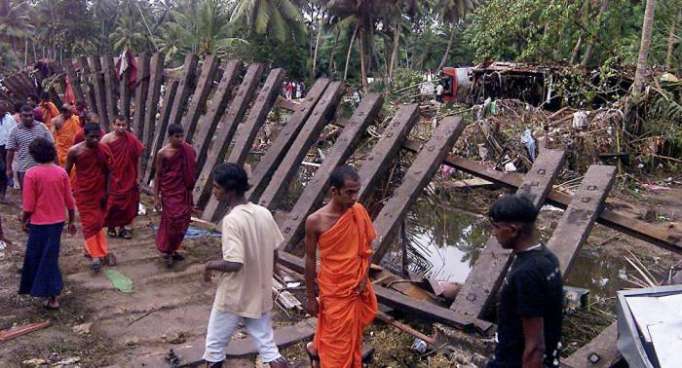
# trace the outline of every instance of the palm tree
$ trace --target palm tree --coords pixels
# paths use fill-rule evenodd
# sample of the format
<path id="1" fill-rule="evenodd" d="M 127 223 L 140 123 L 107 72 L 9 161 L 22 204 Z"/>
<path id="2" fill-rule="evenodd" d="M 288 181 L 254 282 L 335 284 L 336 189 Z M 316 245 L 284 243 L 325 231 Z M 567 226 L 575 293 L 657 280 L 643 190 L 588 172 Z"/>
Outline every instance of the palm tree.
<path id="1" fill-rule="evenodd" d="M 195 53 L 201 56 L 210 54 L 220 56 L 227 54 L 230 48 L 237 43 L 247 41 L 237 38 L 231 37 L 231 25 L 228 19 L 226 2 L 219 0 L 203 0 L 199 2 L 193 1 L 183 3 L 178 7 L 170 11 L 171 19 L 162 26 L 162 37 L 157 39 L 157 44 L 166 57 L 172 59 L 186 53 Z"/>
<path id="2" fill-rule="evenodd" d="M 632 97 L 634 102 L 638 102 L 643 85 L 645 69 L 647 68 L 647 60 L 651 46 L 652 33 L 653 29 L 655 5 L 656 0 L 647 0 L 646 5 L 643 23 L 641 40 L 635 76 L 632 87 Z"/>
<path id="3" fill-rule="evenodd" d="M 245 25 L 248 30 L 260 35 L 271 34 L 280 42 L 284 42 L 293 38 L 296 41 L 301 42 L 305 40 L 305 28 L 302 14 L 300 9 L 304 4 L 291 0 L 238 0 L 229 20 L 234 23 Z"/>
<path id="4" fill-rule="evenodd" d="M 0 0 L 0 39 L 4 39 L 11 43 L 13 51 L 17 52 L 17 41 L 27 40 L 32 35 L 34 28 L 30 21 L 30 8 L 28 2 L 22 1 L 13 2 L 9 0 Z"/>
<path id="5" fill-rule="evenodd" d="M 447 46 L 440 63 L 437 69 L 442 69 L 447 62 L 447 59 L 453 44 L 455 32 L 455 25 L 464 19 L 467 13 L 471 12 L 476 7 L 480 5 L 481 0 L 438 0 L 435 9 L 440 9 L 440 14 L 443 21 L 450 25 L 450 35 Z"/>

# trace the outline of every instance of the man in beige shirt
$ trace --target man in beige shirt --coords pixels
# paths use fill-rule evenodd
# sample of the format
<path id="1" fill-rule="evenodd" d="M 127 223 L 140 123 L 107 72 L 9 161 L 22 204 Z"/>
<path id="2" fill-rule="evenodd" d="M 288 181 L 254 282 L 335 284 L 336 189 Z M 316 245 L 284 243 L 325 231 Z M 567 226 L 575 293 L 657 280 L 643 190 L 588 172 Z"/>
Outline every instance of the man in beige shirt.
<path id="1" fill-rule="evenodd" d="M 270 314 L 273 305 L 272 294 L 272 278 L 277 256 L 277 246 L 284 240 L 269 210 L 261 206 L 248 202 L 243 194 L 250 189 L 247 175 L 241 166 L 234 164 L 221 164 L 213 170 L 213 193 L 218 200 L 226 201 L 231 210 L 222 220 L 222 260 L 208 261 L 205 267 L 204 278 L 207 282 L 211 280 L 211 276 L 214 271 L 220 273 L 217 290 L 208 325 L 204 358 L 210 368 L 222 368 L 225 357 L 225 349 L 239 323 L 243 322 L 247 330 L 259 347 L 262 360 L 273 368 L 288 368 L 287 360 L 281 356 L 275 343 Z"/>

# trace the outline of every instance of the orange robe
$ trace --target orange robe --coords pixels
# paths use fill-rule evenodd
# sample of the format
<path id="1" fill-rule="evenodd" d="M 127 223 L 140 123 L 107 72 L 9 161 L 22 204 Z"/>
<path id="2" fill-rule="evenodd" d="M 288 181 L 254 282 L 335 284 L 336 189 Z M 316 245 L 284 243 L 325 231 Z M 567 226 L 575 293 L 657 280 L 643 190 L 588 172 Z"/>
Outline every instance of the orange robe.
<path id="1" fill-rule="evenodd" d="M 52 119 L 58 116 L 60 113 L 55 104 L 51 102 L 44 102 L 39 104 L 39 109 L 42 115 L 43 123 L 48 127 L 51 132 L 52 130 Z"/>
<path id="2" fill-rule="evenodd" d="M 362 368 L 362 332 L 373 320 L 377 311 L 377 300 L 371 282 L 368 282 L 363 293 L 358 294 L 354 291 L 361 281 L 366 278 L 371 258 L 371 243 L 377 236 L 366 209 L 361 204 L 357 203 L 341 217 L 334 226 L 320 236 L 319 241 L 320 268 L 317 276 L 320 304 L 317 327 L 314 340 L 314 344 L 320 358 L 321 366 L 325 368 Z"/>
<path id="3" fill-rule="evenodd" d="M 59 166 L 64 166 L 67 157 L 68 151 L 74 144 L 74 140 L 77 133 L 81 130 L 79 117 L 73 114 L 69 119 L 65 120 L 61 128 L 57 130 L 55 128 L 54 137 L 58 161 Z"/>

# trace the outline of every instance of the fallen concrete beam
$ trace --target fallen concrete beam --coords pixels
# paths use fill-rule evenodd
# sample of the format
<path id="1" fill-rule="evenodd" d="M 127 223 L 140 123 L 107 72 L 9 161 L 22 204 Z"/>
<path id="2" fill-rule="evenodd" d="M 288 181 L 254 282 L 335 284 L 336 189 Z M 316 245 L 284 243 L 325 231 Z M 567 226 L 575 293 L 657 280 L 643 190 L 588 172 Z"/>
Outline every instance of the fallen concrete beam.
<path id="1" fill-rule="evenodd" d="M 617 326 L 617 322 L 613 322 L 596 337 L 567 358 L 561 362 L 562 367 L 567 368 L 610 368 L 616 365 L 622 358 L 616 344 L 618 331 Z"/>

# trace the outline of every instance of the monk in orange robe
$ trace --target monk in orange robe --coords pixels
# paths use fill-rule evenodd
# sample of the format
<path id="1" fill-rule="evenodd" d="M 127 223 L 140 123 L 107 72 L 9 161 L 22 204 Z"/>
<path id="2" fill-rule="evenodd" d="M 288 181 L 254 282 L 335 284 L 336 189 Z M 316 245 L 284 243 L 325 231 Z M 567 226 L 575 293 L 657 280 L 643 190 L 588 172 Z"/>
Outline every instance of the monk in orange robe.
<path id="1" fill-rule="evenodd" d="M 99 142 L 101 137 L 99 124 L 87 123 L 85 127 L 85 141 L 75 145 L 68 152 L 65 168 L 68 174 L 75 165 L 76 171 L 76 179 L 75 198 L 80 218 L 83 233 L 85 240 L 85 249 L 88 255 L 92 260 L 91 269 L 95 272 L 99 272 L 103 264 L 114 265 L 116 260 L 108 251 L 107 240 L 103 230 L 105 219 L 108 193 L 109 189 L 109 180 L 113 159 L 111 151 L 108 146 Z"/>
<path id="2" fill-rule="evenodd" d="M 312 361 L 319 361 L 322 368 L 362 368 L 362 337 L 364 329 L 373 321 L 377 311 L 377 300 L 368 273 L 371 260 L 371 242 L 377 237 L 371 219 L 363 206 L 356 202 L 360 186 L 360 180 L 357 173 L 349 166 L 341 166 L 331 174 L 331 201 L 307 218 L 305 243 L 306 253 L 305 272 L 307 295 L 307 311 L 318 318 L 314 341 L 306 347 Z M 316 269 L 316 252 L 319 247 L 320 255 L 319 273 Z M 318 295 L 314 282 L 317 281 Z"/>
<path id="3" fill-rule="evenodd" d="M 170 124 L 168 128 L 168 143 L 158 152 L 155 164 L 156 170 L 156 177 L 154 181 L 154 197 L 156 210 L 161 212 L 161 219 L 156 238 L 156 245 L 170 269 L 176 261 L 181 261 L 185 258 L 177 252 L 183 240 L 190 223 L 193 206 L 193 199 L 192 192 L 195 184 L 196 168 L 196 154 L 192 146 L 185 142 L 183 127 L 179 124 Z"/>
<path id="4" fill-rule="evenodd" d="M 101 142 L 110 148 L 113 155 L 113 162 L 109 200 L 107 207 L 107 214 L 105 222 L 108 229 L 108 236 L 113 237 L 118 236 L 125 239 L 132 239 L 131 231 L 125 227 L 132 223 L 137 214 L 140 198 L 138 183 L 138 164 L 140 156 L 144 150 L 144 146 L 134 134 L 129 131 L 128 121 L 121 115 L 115 117 L 113 124 L 114 130 L 103 137 Z"/>
<path id="5" fill-rule="evenodd" d="M 81 129 L 80 120 L 78 116 L 74 115 L 72 106 L 68 104 L 64 104 L 61 109 L 61 114 L 52 119 L 53 133 L 57 154 L 57 163 L 63 167 L 66 162 L 66 158 L 69 150 L 74 144 L 75 136 Z"/>
<path id="6" fill-rule="evenodd" d="M 59 115 L 60 115 L 60 111 L 52 101 L 51 103 L 48 92 L 41 95 L 40 101 L 38 105 L 38 109 L 41 115 L 42 121 L 44 122 L 51 132 L 53 131 L 52 120 Z"/>

